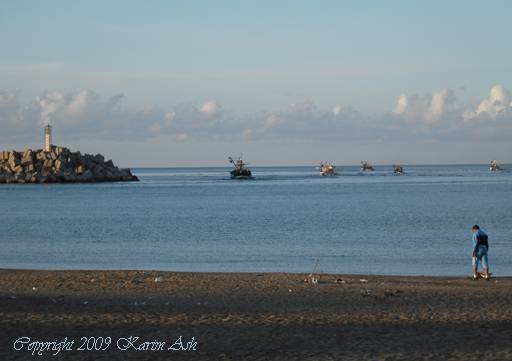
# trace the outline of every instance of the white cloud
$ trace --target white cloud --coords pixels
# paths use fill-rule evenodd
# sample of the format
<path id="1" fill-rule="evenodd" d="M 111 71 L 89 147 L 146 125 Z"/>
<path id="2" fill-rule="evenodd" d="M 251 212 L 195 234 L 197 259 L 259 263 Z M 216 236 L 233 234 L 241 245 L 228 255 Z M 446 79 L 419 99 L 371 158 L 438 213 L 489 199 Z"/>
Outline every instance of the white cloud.
<path id="1" fill-rule="evenodd" d="M 221 108 L 218 102 L 216 101 L 212 101 L 212 100 L 203 104 L 200 109 L 200 112 L 208 116 L 213 116 L 217 114 L 220 110 Z"/>
<path id="2" fill-rule="evenodd" d="M 316 105 L 311 101 L 309 100 L 304 100 L 302 101 L 290 104 L 288 108 L 288 112 L 292 114 L 295 114 L 301 116 L 305 116 L 312 115 L 317 109 Z"/>
<path id="3" fill-rule="evenodd" d="M 498 84 L 492 87 L 488 98 L 481 101 L 475 111 L 466 111 L 464 114 L 464 119 L 469 120 L 479 117 L 481 115 L 485 115 L 491 118 L 495 118 L 501 115 L 506 115 L 512 111 L 512 104 L 511 99 L 510 92 L 501 85 Z"/>
<path id="4" fill-rule="evenodd" d="M 70 117 L 78 117 L 84 113 L 87 108 L 94 100 L 94 95 L 91 91 L 85 90 L 75 94 L 74 94 L 67 105 L 66 114 Z"/>
<path id="5" fill-rule="evenodd" d="M 448 113 L 454 110 L 455 98 L 455 93 L 449 89 L 443 89 L 432 94 L 430 94 L 420 96 L 418 95 L 414 95 L 408 96 L 403 94 L 399 96 L 397 103 L 393 111 L 393 113 L 407 120 L 419 122 L 428 125 L 432 125 L 441 120 Z"/>
<path id="6" fill-rule="evenodd" d="M 13 126 L 21 121 L 20 116 L 21 108 L 18 102 L 18 96 L 17 92 L 13 91 L 0 91 L 0 120 L 6 125 Z M 2 130 L 5 132 L 5 129 Z"/>
<path id="7" fill-rule="evenodd" d="M 264 139 L 285 140 L 296 140 L 365 142 L 404 139 L 447 139 L 479 137 L 504 137 L 512 132 L 510 124 L 510 94 L 502 87 L 493 87 L 488 98 L 472 109 L 456 101 L 455 92 L 445 89 L 426 95 L 401 95 L 392 112 L 369 116 L 360 113 L 349 106 L 322 107 L 309 100 L 295 102 L 279 111 L 263 111 L 244 114 L 224 110 L 218 102 L 212 100 L 199 105 L 192 103 L 180 103 L 170 109 L 163 109 L 157 106 L 150 106 L 139 108 L 124 105 L 124 95 L 119 93 L 107 99 L 89 90 L 67 93 L 55 91 L 45 92 L 26 104 L 20 104 L 17 91 L 0 91 L 0 117 L 1 137 L 32 135 L 36 139 L 40 137 L 42 123 L 51 122 L 54 126 L 56 137 L 89 137 L 121 140 L 126 139 L 142 139 L 164 135 L 172 135 L 177 142 L 192 139 L 225 140 L 259 140 Z M 469 111 L 475 116 L 489 113 L 499 115 L 498 122 L 464 122 Z"/>
<path id="8" fill-rule="evenodd" d="M 51 123 L 52 118 L 54 114 L 62 105 L 64 101 L 64 97 L 62 93 L 58 92 L 47 92 L 39 96 L 38 96 L 36 100 L 40 107 L 40 123 L 45 125 Z"/>
<path id="9" fill-rule="evenodd" d="M 344 108 L 344 107 L 340 105 L 337 105 L 332 108 L 332 113 L 336 116 L 340 115 L 343 112 Z"/>
<path id="10" fill-rule="evenodd" d="M 174 111 L 170 111 L 165 114 L 165 119 L 170 122 L 176 117 L 176 113 Z"/>
<path id="11" fill-rule="evenodd" d="M 266 119 L 265 123 L 266 127 L 270 128 L 283 124 L 285 124 L 287 120 L 282 116 L 281 116 L 274 114 L 270 114 Z"/>
<path id="12" fill-rule="evenodd" d="M 448 110 L 448 109 L 455 101 L 455 95 L 453 91 L 448 89 L 444 89 L 440 91 L 433 94 L 431 100 L 430 105 L 425 115 L 425 119 L 430 123 L 438 121 Z"/>
<path id="13" fill-rule="evenodd" d="M 403 94 L 399 96 L 397 103 L 393 111 L 396 114 L 404 114 L 408 107 L 408 99 L 406 95 Z"/>

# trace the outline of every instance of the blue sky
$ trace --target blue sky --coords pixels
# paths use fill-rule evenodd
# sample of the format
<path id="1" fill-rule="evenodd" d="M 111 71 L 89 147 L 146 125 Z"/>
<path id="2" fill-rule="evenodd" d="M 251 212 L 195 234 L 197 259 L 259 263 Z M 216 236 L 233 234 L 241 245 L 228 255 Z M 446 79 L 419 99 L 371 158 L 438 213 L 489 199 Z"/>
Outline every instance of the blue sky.
<path id="1" fill-rule="evenodd" d="M 114 127 L 123 127 L 126 140 L 144 147 L 150 152 L 163 152 L 171 142 L 173 152 L 191 155 L 152 159 L 152 165 L 202 164 L 201 152 L 210 151 L 222 164 L 226 152 L 246 148 L 253 152 L 256 162 L 271 164 L 275 152 L 285 153 L 278 163 L 303 163 L 325 158 L 348 164 L 358 159 L 360 155 L 347 155 L 346 149 L 360 149 L 369 159 L 377 152 L 381 162 L 395 162 L 398 154 L 382 152 L 406 138 L 415 142 L 402 145 L 409 151 L 408 162 L 437 162 L 446 159 L 443 154 L 459 154 L 452 160 L 461 162 L 486 161 L 490 157 L 507 157 L 511 149 L 502 135 L 509 131 L 512 48 L 510 44 L 512 3 L 508 1 L 352 1 L 155 1 L 144 3 L 137 1 L 2 1 L 0 6 L 0 89 L 4 92 L 0 102 L 0 121 L 8 131 L 0 139 L 2 145 L 19 148 L 28 145 L 40 134 L 28 135 L 30 126 L 50 119 L 67 145 L 91 149 L 98 146 L 127 164 L 134 158 L 113 143 L 120 138 L 112 135 Z M 485 153 L 450 152 L 468 147 L 477 140 L 487 145 Z M 429 158 L 424 152 L 430 145 L 439 143 L 445 153 Z M 502 102 L 505 107 L 478 108 L 484 100 Z M 307 143 L 313 143 L 310 155 L 295 156 Z M 319 124 L 324 134 L 315 134 L 308 122 Z M 397 108 L 401 96 L 406 96 L 407 109 Z M 454 134 L 464 134 L 465 138 L 455 140 Z M 282 149 L 283 140 L 290 142 L 288 148 Z M 493 99 L 489 92 L 499 86 Z M 399 140 L 388 136 L 399 133 Z M 326 133 L 334 133 L 333 137 L 322 137 Z"/>

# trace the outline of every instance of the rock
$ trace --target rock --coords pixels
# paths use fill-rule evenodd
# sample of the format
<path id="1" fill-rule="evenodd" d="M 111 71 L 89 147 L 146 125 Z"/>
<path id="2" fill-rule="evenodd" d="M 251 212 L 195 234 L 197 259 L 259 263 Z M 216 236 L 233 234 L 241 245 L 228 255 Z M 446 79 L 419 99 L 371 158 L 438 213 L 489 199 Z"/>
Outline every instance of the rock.
<path id="1" fill-rule="evenodd" d="M 27 165 L 32 163 L 33 161 L 33 153 L 31 149 L 24 151 L 22 158 L 21 159 L 21 164 L 23 165 Z"/>
<path id="2" fill-rule="evenodd" d="M 10 151 L 0 151 L 0 183 L 26 183 L 85 182 L 139 181 L 137 177 L 133 175 L 129 169 L 120 169 L 114 165 L 113 161 L 109 160 L 105 162 L 104 157 L 100 154 L 93 155 L 87 154 L 82 155 L 79 151 L 75 152 L 71 152 L 68 148 L 56 146 L 53 146 L 50 152 L 46 152 L 40 149 L 36 150 L 28 149 L 22 152 Z"/>
<path id="3" fill-rule="evenodd" d="M 41 160 L 42 161 L 46 159 L 46 154 L 44 152 L 40 151 L 36 153 L 36 158 L 37 160 Z"/>
<path id="4" fill-rule="evenodd" d="M 121 174 L 121 179 L 124 181 L 138 181 L 138 178 L 131 173 L 130 169 L 126 168 L 124 168 L 119 170 Z"/>
<path id="5" fill-rule="evenodd" d="M 12 169 L 13 168 L 20 164 L 19 154 L 13 151 L 14 152 L 10 152 L 8 159 L 8 163 Z"/>
<path id="6" fill-rule="evenodd" d="M 54 174 L 55 178 L 59 181 L 61 182 L 65 182 L 65 176 L 64 172 L 60 171 L 56 171 Z"/>
<path id="7" fill-rule="evenodd" d="M 67 165 L 63 160 L 59 159 L 58 158 L 55 162 L 55 166 L 54 166 L 56 170 L 63 171 L 67 169 Z"/>
<path id="8" fill-rule="evenodd" d="M 94 180 L 94 176 L 92 172 L 90 170 L 86 170 L 83 174 L 80 175 L 78 179 L 84 182 L 90 182 Z"/>
<path id="9" fill-rule="evenodd" d="M 64 181 L 67 182 L 71 183 L 76 182 L 78 178 L 76 178 L 78 177 L 72 174 L 65 174 L 64 177 Z"/>

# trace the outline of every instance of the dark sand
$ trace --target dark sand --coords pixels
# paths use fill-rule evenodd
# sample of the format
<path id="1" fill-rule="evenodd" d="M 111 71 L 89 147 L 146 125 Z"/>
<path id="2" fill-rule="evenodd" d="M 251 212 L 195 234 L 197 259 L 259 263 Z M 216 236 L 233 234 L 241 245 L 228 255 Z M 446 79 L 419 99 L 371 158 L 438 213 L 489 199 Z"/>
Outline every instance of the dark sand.
<path id="1" fill-rule="evenodd" d="M 0 360 L 33 360 L 42 359 L 65 360 L 446 360 L 512 360 L 512 278 L 473 281 L 468 278 L 323 275 L 317 285 L 303 283 L 304 275 L 292 274 L 222 274 L 125 271 L 28 271 L 0 270 Z M 115 343 L 104 352 L 68 351 L 55 356 L 32 356 L 29 351 L 13 351 L 13 342 L 24 335 L 39 341 L 62 340 L 65 336 L 76 339 L 76 349 L 82 336 L 111 336 Z M 139 336 L 146 341 L 161 340 L 171 343 L 181 335 L 186 342 L 193 336 L 197 341 L 197 351 L 118 351 L 115 342 L 120 337 Z M 155 277 L 162 277 L 162 282 L 155 282 Z"/>

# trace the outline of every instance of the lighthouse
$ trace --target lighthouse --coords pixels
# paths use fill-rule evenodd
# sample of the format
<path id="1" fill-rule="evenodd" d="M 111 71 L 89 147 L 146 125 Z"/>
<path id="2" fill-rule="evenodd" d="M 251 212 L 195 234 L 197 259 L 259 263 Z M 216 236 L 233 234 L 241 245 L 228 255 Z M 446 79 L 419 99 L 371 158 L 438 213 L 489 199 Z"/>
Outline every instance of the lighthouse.
<path id="1" fill-rule="evenodd" d="M 52 128 L 50 124 L 47 124 L 44 128 L 44 150 L 45 152 L 49 152 L 51 151 L 52 141 Z"/>

